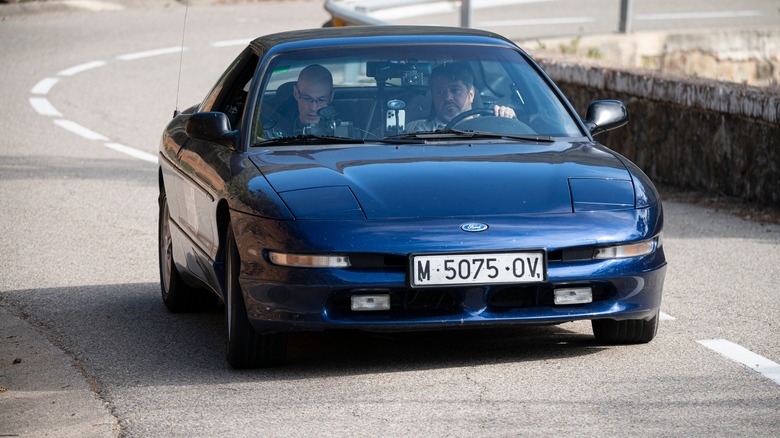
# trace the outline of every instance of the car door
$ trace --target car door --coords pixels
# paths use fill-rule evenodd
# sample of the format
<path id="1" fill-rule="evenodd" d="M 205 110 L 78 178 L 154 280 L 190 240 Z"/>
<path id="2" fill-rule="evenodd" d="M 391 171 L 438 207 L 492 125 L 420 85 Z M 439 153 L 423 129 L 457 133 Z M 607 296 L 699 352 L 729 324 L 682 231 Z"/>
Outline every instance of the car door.
<path id="1" fill-rule="evenodd" d="M 230 158 L 234 150 L 222 144 L 190 138 L 179 154 L 179 165 L 184 172 L 178 180 L 179 210 L 180 217 L 178 222 L 193 243 L 185 257 L 188 270 L 203 281 L 216 287 L 218 280 L 214 271 L 214 263 L 217 256 L 219 237 L 216 219 L 216 209 L 218 201 L 225 195 L 225 184 L 231 177 Z M 236 58 L 217 83 L 198 110 L 202 112 L 215 111 L 227 114 L 233 130 L 240 130 L 249 90 L 260 57 L 249 47 Z"/>

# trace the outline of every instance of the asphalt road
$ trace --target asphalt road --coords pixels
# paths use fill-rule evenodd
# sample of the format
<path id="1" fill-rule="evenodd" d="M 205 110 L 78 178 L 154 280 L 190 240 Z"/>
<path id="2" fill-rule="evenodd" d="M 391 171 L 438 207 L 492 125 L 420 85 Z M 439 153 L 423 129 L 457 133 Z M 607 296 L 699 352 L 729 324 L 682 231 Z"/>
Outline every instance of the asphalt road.
<path id="1" fill-rule="evenodd" d="M 328 17 L 318 2 L 268 2 L 213 6 L 196 2 L 189 8 L 183 54 L 176 49 L 182 42 L 183 6 L 135 0 L 131 9 L 113 12 L 53 12 L 7 16 L 0 23 L 0 103 L 0 257 L 0 436 L 402 436 L 546 435 L 607 436 L 778 436 L 780 427 L 780 226 L 756 223 L 692 205 L 666 201 L 665 247 L 669 263 L 658 338 L 645 346 L 603 347 L 594 343 L 588 322 L 546 327 L 393 335 L 338 333 L 295 334 L 291 339 L 289 364 L 280 369 L 236 372 L 224 363 L 221 311 L 178 315 L 167 313 L 159 297 L 156 245 L 157 165 L 145 159 L 155 156 L 160 132 L 175 110 L 199 101 L 249 37 L 278 30 L 320 26 Z"/>

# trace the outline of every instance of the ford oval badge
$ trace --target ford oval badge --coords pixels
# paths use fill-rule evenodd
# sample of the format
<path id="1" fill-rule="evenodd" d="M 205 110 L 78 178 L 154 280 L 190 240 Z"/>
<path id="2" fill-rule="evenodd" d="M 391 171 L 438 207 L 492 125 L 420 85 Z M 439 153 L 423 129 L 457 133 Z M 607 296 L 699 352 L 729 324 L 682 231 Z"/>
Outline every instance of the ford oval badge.
<path id="1" fill-rule="evenodd" d="M 461 230 L 468 232 L 479 232 L 484 231 L 488 229 L 488 225 L 487 224 L 479 223 L 466 223 L 461 225 Z"/>

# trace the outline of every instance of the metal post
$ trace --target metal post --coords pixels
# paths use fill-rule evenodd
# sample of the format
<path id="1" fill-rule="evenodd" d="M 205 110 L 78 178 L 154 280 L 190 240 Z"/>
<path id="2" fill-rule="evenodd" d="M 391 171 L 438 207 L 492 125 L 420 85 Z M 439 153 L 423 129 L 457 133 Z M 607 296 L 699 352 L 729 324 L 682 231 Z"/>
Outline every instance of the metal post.
<path id="1" fill-rule="evenodd" d="M 461 27 L 470 28 L 472 24 L 472 15 L 471 0 L 461 0 Z"/>
<path id="2" fill-rule="evenodd" d="M 619 33 L 628 33 L 632 32 L 632 18 L 633 0 L 621 0 L 620 20 L 619 29 Z"/>

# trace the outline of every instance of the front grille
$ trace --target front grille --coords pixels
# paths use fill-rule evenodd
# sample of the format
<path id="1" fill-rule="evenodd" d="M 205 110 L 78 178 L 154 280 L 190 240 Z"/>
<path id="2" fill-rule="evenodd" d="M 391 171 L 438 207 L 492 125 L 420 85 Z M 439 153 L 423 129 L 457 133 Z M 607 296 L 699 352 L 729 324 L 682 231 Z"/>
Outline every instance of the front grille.
<path id="1" fill-rule="evenodd" d="M 593 260 L 594 254 L 594 247 L 584 247 L 580 248 L 571 248 L 548 251 L 548 262 L 562 262 L 589 261 Z"/>
<path id="2" fill-rule="evenodd" d="M 376 269 L 399 268 L 405 268 L 407 261 L 406 257 L 402 256 L 387 254 L 350 254 L 349 257 L 352 268 L 361 269 Z"/>

